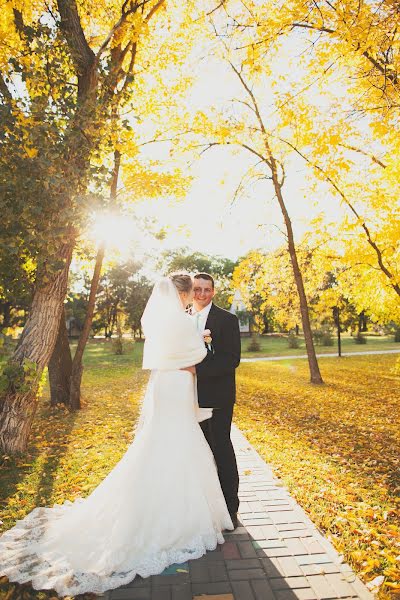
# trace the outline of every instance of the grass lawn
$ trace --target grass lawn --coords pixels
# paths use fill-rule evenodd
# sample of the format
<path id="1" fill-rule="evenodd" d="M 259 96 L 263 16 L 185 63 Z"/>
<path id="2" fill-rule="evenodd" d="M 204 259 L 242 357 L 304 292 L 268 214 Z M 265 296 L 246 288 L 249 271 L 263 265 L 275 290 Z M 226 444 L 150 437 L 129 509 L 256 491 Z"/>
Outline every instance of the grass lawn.
<path id="1" fill-rule="evenodd" d="M 281 337 L 266 335 L 261 335 L 258 339 L 260 346 L 260 351 L 256 352 L 249 352 L 247 349 L 250 343 L 250 338 L 246 337 L 242 337 L 242 358 L 249 358 L 267 356 L 289 356 L 302 355 L 306 354 L 305 342 L 303 337 L 299 335 L 299 348 L 295 349 L 289 348 L 286 334 Z M 357 344 L 349 334 L 342 334 L 342 352 L 352 352 L 382 350 L 398 350 L 400 353 L 400 343 L 394 342 L 394 335 L 385 336 L 363 335 L 367 340 L 367 344 Z M 317 354 L 333 353 L 337 353 L 337 341 L 335 337 L 333 346 L 323 346 L 315 345 Z"/>
<path id="2" fill-rule="evenodd" d="M 238 400 L 235 411 L 236 423 L 265 460 L 272 465 L 273 469 L 317 526 L 324 531 L 337 549 L 366 582 L 380 575 L 385 575 L 385 583 L 380 590 L 380 598 L 387 598 L 400 590 L 399 556 L 400 552 L 399 500 L 400 484 L 400 444 L 399 429 L 400 381 L 392 371 L 397 357 L 388 355 L 334 358 L 321 361 L 321 369 L 326 385 L 314 386 L 309 383 L 308 367 L 305 360 L 252 363 L 245 363 L 240 367 L 238 379 Z"/>
<path id="3" fill-rule="evenodd" d="M 367 582 L 382 573 L 387 580 L 379 595 L 386 599 L 396 577 L 395 564 L 399 553 L 398 497 L 399 439 L 396 427 L 398 423 L 399 381 L 391 371 L 397 357 L 388 355 L 327 359 L 320 364 L 327 384 L 322 387 L 309 385 L 306 360 L 245 364 L 239 368 L 236 422 L 264 458 L 268 461 L 315 523 L 328 534 L 338 549 Z M 113 355 L 111 341 L 91 340 L 85 355 L 85 368 L 83 386 L 83 409 L 73 414 L 61 408 L 49 408 L 47 387 L 39 405 L 27 454 L 19 460 L 0 456 L 0 490 L 1 531 L 8 528 L 38 505 L 51 505 L 89 494 L 119 460 L 130 441 L 147 377 L 140 369 L 142 344 L 127 343 L 124 356 Z M 58 598 L 54 593 L 33 592 L 28 585 L 9 584 L 0 578 L 0 600 L 25 600 Z"/>

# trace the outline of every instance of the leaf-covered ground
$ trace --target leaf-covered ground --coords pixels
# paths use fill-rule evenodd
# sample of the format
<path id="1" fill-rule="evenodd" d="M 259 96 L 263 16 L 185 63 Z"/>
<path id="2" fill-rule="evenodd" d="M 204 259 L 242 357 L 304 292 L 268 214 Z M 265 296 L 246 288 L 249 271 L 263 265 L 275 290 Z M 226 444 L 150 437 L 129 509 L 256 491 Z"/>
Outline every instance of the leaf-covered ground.
<path id="1" fill-rule="evenodd" d="M 239 370 L 238 401 L 236 408 L 236 423 L 266 461 L 272 465 L 276 474 L 280 476 L 292 494 L 308 513 L 315 524 L 324 531 L 337 549 L 353 566 L 366 583 L 384 575 L 384 582 L 378 593 L 382 599 L 400 592 L 399 577 L 400 545 L 399 502 L 400 480 L 400 445 L 399 426 L 400 382 L 393 372 L 396 357 L 391 356 L 367 356 L 358 358 L 324 359 L 320 362 L 326 386 L 313 386 L 308 383 L 308 370 L 306 361 L 286 361 L 270 363 L 243 364 Z"/>
<path id="2" fill-rule="evenodd" d="M 309 385 L 306 361 L 299 360 L 250 364 L 244 364 L 239 368 L 236 422 L 265 459 L 269 462 L 316 524 L 326 531 L 338 549 L 367 582 L 383 574 L 386 582 L 379 592 L 382 598 L 388 597 L 399 577 L 395 566 L 399 564 L 400 546 L 398 513 L 399 469 L 398 405 L 400 396 L 399 381 L 391 371 L 396 359 L 392 356 L 366 356 L 340 359 L 324 359 L 320 362 L 326 385 L 321 387 Z M 147 377 L 140 369 L 142 344 L 128 344 L 124 356 L 113 355 L 111 342 L 92 340 L 86 353 L 83 391 L 84 407 L 74 415 L 63 409 L 48 408 L 48 390 L 39 404 L 28 453 L 22 459 L 0 458 L 0 517 L 3 522 L 0 531 L 7 529 L 37 505 L 50 505 L 89 494 L 112 468 L 123 454 L 130 440 Z M 8 584 L 4 579 L 0 581 L 0 600 L 43 600 L 57 597 L 53 593 L 35 592 L 27 585 Z"/>

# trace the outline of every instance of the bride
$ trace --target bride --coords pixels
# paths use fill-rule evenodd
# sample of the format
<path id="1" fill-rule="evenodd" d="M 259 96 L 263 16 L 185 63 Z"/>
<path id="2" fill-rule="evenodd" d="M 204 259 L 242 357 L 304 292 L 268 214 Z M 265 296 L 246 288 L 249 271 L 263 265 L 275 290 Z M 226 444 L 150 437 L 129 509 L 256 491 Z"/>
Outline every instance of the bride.
<path id="1" fill-rule="evenodd" d="M 142 317 L 142 324 L 146 339 L 144 347 L 143 368 L 151 371 L 134 440 L 121 460 L 89 497 L 49 508 L 37 508 L 0 537 L 0 575 L 6 575 L 11 581 L 30 582 L 35 589 L 55 589 L 60 596 L 81 594 L 86 592 L 101 593 L 128 583 L 138 575 L 146 577 L 160 573 L 169 565 L 195 559 L 224 542 L 222 531 L 233 527 L 220 486 L 212 454 L 198 423 L 202 416 L 198 407 L 193 366 L 202 361 L 206 354 L 205 346 L 191 319 L 183 310 L 192 298 L 192 281 L 188 274 L 175 274 L 161 280 L 155 285 Z"/>

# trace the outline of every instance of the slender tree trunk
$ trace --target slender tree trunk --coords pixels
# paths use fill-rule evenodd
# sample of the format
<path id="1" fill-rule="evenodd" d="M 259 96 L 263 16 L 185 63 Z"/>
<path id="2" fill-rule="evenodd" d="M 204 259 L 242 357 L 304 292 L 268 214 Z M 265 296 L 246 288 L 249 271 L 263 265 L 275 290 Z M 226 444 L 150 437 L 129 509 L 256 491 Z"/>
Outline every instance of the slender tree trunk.
<path id="1" fill-rule="evenodd" d="M 34 295 L 31 309 L 18 346 L 4 369 L 5 389 L 0 398 L 0 449 L 5 453 L 13 454 L 25 452 L 33 418 L 35 413 L 39 386 L 43 371 L 51 357 L 56 340 L 67 287 L 68 273 L 74 245 L 72 241 L 61 249 L 60 255 L 64 262 L 63 268 L 56 273 L 46 285 L 37 288 Z"/>
<path id="2" fill-rule="evenodd" d="M 105 247 L 103 243 L 99 249 L 96 257 L 96 261 L 92 279 L 87 310 L 83 327 L 72 363 L 70 395 L 70 405 L 71 409 L 76 410 L 81 408 L 81 386 L 83 371 L 83 355 L 88 340 L 93 319 L 96 297 L 105 251 Z M 121 157 L 121 153 L 117 150 L 114 151 L 114 166 L 111 180 L 110 191 L 110 202 L 114 204 L 116 199 Z"/>
<path id="3" fill-rule="evenodd" d="M 87 310 L 82 330 L 78 341 L 78 345 L 72 362 L 72 366 L 70 384 L 70 398 L 69 403 L 71 409 L 76 410 L 81 408 L 81 385 L 83 370 L 83 365 L 82 361 L 84 352 L 89 336 L 93 318 L 96 296 L 105 250 L 104 245 L 102 245 L 97 252 L 96 261 L 92 280 Z"/>
<path id="4" fill-rule="evenodd" d="M 322 384 L 323 380 L 320 372 L 313 341 L 309 315 L 308 303 L 305 292 L 303 280 L 298 261 L 291 221 L 288 213 L 286 207 L 282 193 L 282 187 L 279 181 L 276 164 L 274 157 L 270 154 L 270 159 L 273 183 L 275 191 L 283 216 L 287 233 L 288 248 L 291 260 L 296 285 L 299 297 L 303 331 L 306 345 L 310 374 L 311 382 L 317 384 Z"/>
<path id="5" fill-rule="evenodd" d="M 70 387 L 70 381 L 72 369 L 72 359 L 67 330 L 66 325 L 65 310 L 63 310 L 61 316 L 57 339 L 48 367 L 51 398 L 50 402 L 53 407 L 59 404 L 69 405 Z"/>

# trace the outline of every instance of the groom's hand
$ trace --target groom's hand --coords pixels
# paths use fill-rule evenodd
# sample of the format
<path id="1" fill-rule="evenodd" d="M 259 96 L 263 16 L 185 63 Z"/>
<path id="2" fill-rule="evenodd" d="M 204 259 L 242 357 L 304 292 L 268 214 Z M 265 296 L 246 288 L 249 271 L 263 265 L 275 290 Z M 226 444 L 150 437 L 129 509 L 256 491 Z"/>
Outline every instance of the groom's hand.
<path id="1" fill-rule="evenodd" d="M 182 368 L 181 370 L 187 371 L 193 374 L 193 375 L 196 374 L 196 370 L 194 366 L 189 366 L 191 367 Z"/>

